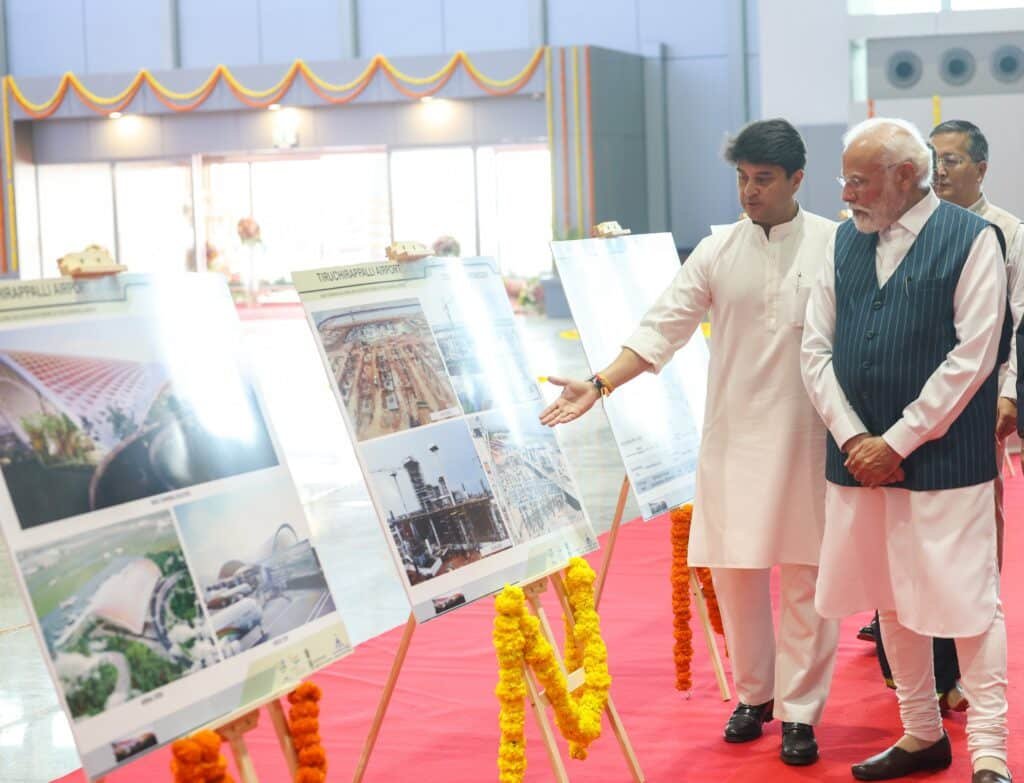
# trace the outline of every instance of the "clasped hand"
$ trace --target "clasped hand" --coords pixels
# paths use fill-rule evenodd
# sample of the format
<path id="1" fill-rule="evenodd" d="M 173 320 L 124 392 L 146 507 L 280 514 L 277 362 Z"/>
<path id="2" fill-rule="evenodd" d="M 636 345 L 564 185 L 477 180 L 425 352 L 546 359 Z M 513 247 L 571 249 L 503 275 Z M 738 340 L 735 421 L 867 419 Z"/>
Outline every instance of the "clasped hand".
<path id="1" fill-rule="evenodd" d="M 850 439 L 842 448 L 848 454 L 844 465 L 861 486 L 873 488 L 902 481 L 905 475 L 900 465 L 902 458 L 882 437 L 862 434 Z"/>
<path id="2" fill-rule="evenodd" d="M 552 426 L 573 421 L 588 411 L 599 398 L 600 394 L 592 383 L 584 381 L 573 380 L 551 376 L 547 379 L 552 384 L 563 387 L 562 395 L 540 413 L 540 422 L 547 426 Z"/>

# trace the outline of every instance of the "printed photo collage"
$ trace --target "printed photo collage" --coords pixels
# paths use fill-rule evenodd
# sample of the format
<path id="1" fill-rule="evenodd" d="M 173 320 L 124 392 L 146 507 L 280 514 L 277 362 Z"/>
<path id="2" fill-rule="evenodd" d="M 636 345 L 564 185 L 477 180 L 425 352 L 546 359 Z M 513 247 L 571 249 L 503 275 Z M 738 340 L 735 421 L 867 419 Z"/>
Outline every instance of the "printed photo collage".
<path id="1" fill-rule="evenodd" d="M 574 481 L 552 430 L 538 423 L 543 400 L 529 367 L 501 280 L 488 263 L 442 262 L 428 269 L 423 281 L 371 292 L 340 292 L 327 304 L 307 305 L 373 497 L 415 608 L 429 594 L 433 617 L 502 587 L 501 553 L 562 533 L 572 538 L 571 554 L 586 552 L 596 545 Z"/>
<path id="2" fill-rule="evenodd" d="M 0 469 L 5 487 L 0 503 L 10 506 L 2 524 L 76 735 L 110 734 L 86 728 L 111 715 L 133 713 L 139 703 L 167 686 L 165 707 L 187 693 L 174 685 L 331 615 L 344 636 L 295 488 L 278 452 L 255 392 L 223 345 L 182 324 L 160 322 L 129 309 L 117 317 L 91 318 L 87 321 L 26 318 L 0 329 Z M 174 738 L 149 729 L 115 741 L 99 755 L 109 757 L 102 770 Z M 227 668 L 218 683 L 244 680 L 246 667 Z M 83 758 L 96 757 L 95 749 L 79 737 Z M 175 723 L 183 733 L 194 728 L 182 714 Z"/>

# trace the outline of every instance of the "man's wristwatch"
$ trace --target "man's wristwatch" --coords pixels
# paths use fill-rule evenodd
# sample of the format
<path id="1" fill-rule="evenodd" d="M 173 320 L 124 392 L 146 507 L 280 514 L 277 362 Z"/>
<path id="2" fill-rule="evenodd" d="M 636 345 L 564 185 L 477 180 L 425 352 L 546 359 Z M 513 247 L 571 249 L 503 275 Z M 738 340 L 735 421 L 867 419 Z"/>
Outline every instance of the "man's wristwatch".
<path id="1" fill-rule="evenodd" d="M 613 390 L 613 386 L 609 383 L 605 377 L 600 374 L 595 374 L 586 380 L 595 387 L 601 397 L 610 395 Z"/>

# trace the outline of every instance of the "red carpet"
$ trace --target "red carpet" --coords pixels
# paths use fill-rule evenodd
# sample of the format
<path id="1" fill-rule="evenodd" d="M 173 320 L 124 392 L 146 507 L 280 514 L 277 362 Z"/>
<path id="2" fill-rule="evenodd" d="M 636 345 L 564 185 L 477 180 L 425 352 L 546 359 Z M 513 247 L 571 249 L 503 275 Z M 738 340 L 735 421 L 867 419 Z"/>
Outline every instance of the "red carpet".
<path id="1" fill-rule="evenodd" d="M 687 698 L 673 689 L 668 533 L 667 518 L 648 523 L 634 522 L 623 528 L 601 609 L 614 680 L 612 693 L 646 775 L 652 783 L 784 781 L 851 781 L 849 766 L 886 746 L 899 735 L 895 697 L 881 683 L 872 648 L 854 637 L 865 616 L 852 618 L 844 624 L 831 699 L 818 732 L 823 760 L 809 768 L 787 768 L 778 759 L 779 723 L 768 724 L 765 737 L 749 745 L 729 746 L 720 739 L 722 726 L 734 704 L 720 701 L 700 634 L 695 635 L 695 691 Z M 429 783 L 480 783 L 496 779 L 497 708 L 492 692 L 496 676 L 490 642 L 491 604 L 485 600 L 418 628 L 365 780 L 371 783 L 418 781 Z M 331 782 L 350 780 L 401 630 L 364 644 L 350 657 L 316 676 L 324 691 L 322 735 L 329 754 Z M 1024 515 L 1024 477 L 1007 480 L 1007 568 L 1002 580 L 1010 638 L 1010 697 L 1011 759 L 1024 775 L 1024 729 L 1020 722 L 1024 659 L 1016 652 L 1024 641 L 1024 617 L 1014 599 L 1024 582 L 1019 564 L 1024 553 L 1015 523 Z M 585 762 L 566 761 L 573 783 L 630 780 L 612 732 L 608 729 Z M 266 715 L 249 741 L 261 782 L 284 783 L 288 778 Z M 954 767 L 943 773 L 921 777 L 935 782 L 970 780 L 964 736 L 964 715 L 958 714 L 945 721 L 954 746 Z M 107 778 L 110 783 L 170 780 L 166 748 Z M 529 735 L 527 782 L 553 780 L 535 728 Z M 61 780 L 66 783 L 85 781 L 80 772 Z"/>

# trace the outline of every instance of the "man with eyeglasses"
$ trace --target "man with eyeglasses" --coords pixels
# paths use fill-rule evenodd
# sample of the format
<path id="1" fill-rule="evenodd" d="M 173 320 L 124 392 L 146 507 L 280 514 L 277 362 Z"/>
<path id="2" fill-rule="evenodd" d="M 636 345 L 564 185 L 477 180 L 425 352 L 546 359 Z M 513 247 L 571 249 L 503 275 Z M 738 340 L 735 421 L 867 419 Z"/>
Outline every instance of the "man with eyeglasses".
<path id="1" fill-rule="evenodd" d="M 783 119 L 752 122 L 728 143 L 724 156 L 735 169 L 738 196 L 747 217 L 701 240 L 612 363 L 588 380 L 548 379 L 563 388 L 561 396 L 540 414 L 542 423 L 553 426 L 578 419 L 605 394 L 645 372 L 658 372 L 693 335 L 707 312 L 713 324 L 706 410 L 697 471 L 696 497 L 688 551 L 690 566 L 710 566 L 721 610 L 739 701 L 724 729 L 724 741 L 743 744 L 763 736 L 763 724 L 777 717 L 782 721 L 781 760 L 793 766 L 817 762 L 819 753 L 813 727 L 820 721 L 833 673 L 838 623 L 820 618 L 813 605 L 824 512 L 824 428 L 803 389 L 800 376 L 800 337 L 810 288 L 823 263 L 835 223 L 801 209 L 796 199 L 806 164 L 805 144 L 796 129 Z M 780 600 L 778 635 L 774 630 L 770 578 L 774 566 L 779 566 Z"/>
<path id="2" fill-rule="evenodd" d="M 1019 324 L 1024 307 L 1024 289 L 1020 285 L 1020 268 L 1024 254 L 1024 232 L 1018 217 L 990 203 L 983 194 L 982 186 L 988 167 L 988 142 L 981 130 L 970 121 L 950 120 L 937 125 L 930 133 L 930 142 L 935 155 L 934 189 L 938 197 L 976 213 L 1002 230 L 1006 248 L 1005 258 L 1011 309 L 1015 325 Z M 1017 427 L 1016 385 L 1017 377 L 1016 351 L 1011 349 L 1009 360 L 1001 373 L 995 432 L 998 463 L 1001 467 L 1004 457 L 1006 439 Z M 1000 469 L 995 481 L 997 548 L 998 564 L 1002 566 L 1004 522 L 1002 473 Z"/>
<path id="3" fill-rule="evenodd" d="M 1019 324 L 1024 305 L 1024 287 L 1020 272 L 1021 261 L 1024 256 L 1024 233 L 1019 218 L 987 201 L 982 191 L 982 184 L 988 168 L 988 142 L 980 129 L 970 121 L 952 120 L 937 125 L 930 133 L 930 142 L 934 155 L 933 187 L 939 198 L 974 212 L 1000 228 L 1003 233 L 1006 249 L 1005 259 L 1011 310 L 1015 324 Z M 940 706 L 956 711 L 963 711 L 969 706 L 958 684 L 960 676 L 959 663 L 953 639 L 936 638 L 933 643 L 936 690 L 940 695 Z M 1016 384 L 1017 374 L 1017 351 L 1011 348 L 1010 356 L 1000 373 L 995 432 L 997 465 L 1001 468 L 1004 457 L 1006 438 L 1017 426 Z M 994 481 L 997 558 L 1000 570 L 1002 565 L 1004 518 L 1002 472 L 1000 468 Z M 892 686 L 892 678 L 881 634 L 875 634 L 875 641 L 879 660 L 886 682 Z"/>
<path id="4" fill-rule="evenodd" d="M 1007 318 L 1006 279 L 999 233 L 983 218 L 937 197 L 930 187 L 933 154 L 915 127 L 901 120 L 868 119 L 844 136 L 842 195 L 853 217 L 839 227 L 809 304 L 803 342 L 803 376 L 808 393 L 830 432 L 826 462 L 826 523 L 815 603 L 821 615 L 833 618 L 877 608 L 894 679 L 904 734 L 893 746 L 851 768 L 858 780 L 885 780 L 951 765 L 951 753 L 934 688 L 932 637 L 954 637 L 963 664 L 962 684 L 969 703 L 967 731 L 974 783 L 1008 783 L 1006 704 L 1006 629 L 998 588 L 993 482 L 998 469 L 992 444 L 992 416 L 998 394 L 998 366 L 1009 351 L 1011 319 Z"/>

